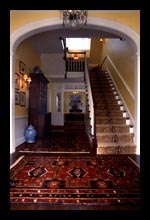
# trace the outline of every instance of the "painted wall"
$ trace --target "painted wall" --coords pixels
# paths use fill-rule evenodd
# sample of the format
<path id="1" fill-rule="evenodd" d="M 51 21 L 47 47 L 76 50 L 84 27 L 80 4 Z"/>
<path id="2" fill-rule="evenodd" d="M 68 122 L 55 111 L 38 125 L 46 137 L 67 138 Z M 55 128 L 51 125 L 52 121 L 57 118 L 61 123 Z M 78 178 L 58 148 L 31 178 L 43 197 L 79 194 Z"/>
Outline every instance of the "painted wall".
<path id="1" fill-rule="evenodd" d="M 26 72 L 27 74 L 34 71 L 33 70 L 33 69 L 35 65 L 39 65 L 40 67 L 40 59 L 38 55 L 29 44 L 25 41 L 26 42 L 22 42 L 18 47 L 16 51 L 16 73 L 19 73 L 19 61 L 22 61 L 26 66 Z M 25 107 L 18 105 L 15 106 L 15 112 L 16 116 L 27 116 L 28 114 L 28 89 L 27 87 L 23 87 L 22 89 L 22 81 L 21 79 L 19 92 L 21 92 L 21 91 L 26 93 L 26 105 Z"/>
<path id="2" fill-rule="evenodd" d="M 26 68 L 26 71 L 25 71 L 27 74 L 33 71 L 33 67 L 36 65 L 39 65 L 40 67 L 40 59 L 38 55 L 33 49 L 27 42 L 22 42 L 18 47 L 16 51 L 16 71 L 14 71 L 20 75 L 20 83 L 19 90 L 15 90 L 18 92 L 24 92 L 25 94 L 25 106 L 17 105 L 15 105 L 15 145 L 16 147 L 25 142 L 25 139 L 24 132 L 28 124 L 28 109 L 29 95 L 29 91 L 27 86 L 23 82 L 23 74 L 20 74 L 19 67 L 19 62 L 21 61 L 25 64 Z"/>
<path id="3" fill-rule="evenodd" d="M 10 29 L 10 33 L 14 31 L 18 28 L 28 23 L 39 20 L 47 18 L 56 17 L 60 17 L 60 12 L 57 10 L 49 10 L 47 11 L 45 10 L 41 12 L 41 9 L 40 11 L 38 10 L 19 10 L 15 11 L 10 11 L 10 18 L 11 24 Z"/>
<path id="4" fill-rule="evenodd" d="M 109 19 L 113 21 L 115 21 L 123 24 L 128 26 L 138 33 L 140 33 L 140 10 L 108 10 L 98 10 L 92 11 L 94 10 L 89 10 L 88 12 L 88 16 L 101 17 L 99 18 Z"/>
<path id="5" fill-rule="evenodd" d="M 88 59 L 88 64 L 92 65 L 91 66 L 96 64 L 100 64 L 102 57 L 102 48 L 103 46 L 101 42 L 100 44 L 99 38 L 92 38 L 91 41 L 91 46 L 90 57 Z"/>
<path id="6" fill-rule="evenodd" d="M 60 76 L 65 75 L 65 62 L 63 58 L 64 54 L 65 53 L 50 53 L 48 54 L 42 54 L 40 55 L 41 63 L 42 68 L 44 73 L 49 77 L 56 77 L 56 78 Z M 58 64 L 59 62 L 59 66 Z"/>
<path id="7" fill-rule="evenodd" d="M 122 41 L 119 39 L 107 39 L 103 45 L 103 50 L 102 61 L 105 56 L 106 56 L 110 57 L 108 61 L 107 59 L 103 66 L 103 69 L 108 70 L 111 74 L 123 98 L 133 118 L 134 118 L 134 98 L 130 95 L 132 94 L 134 95 L 135 86 L 134 83 L 134 52 L 130 44 L 126 40 Z M 123 81 L 122 81 L 117 73 L 118 71 L 120 75 L 123 80 Z M 129 92 L 127 88 L 129 88 L 130 92 L 129 94 Z M 124 80 L 125 84 L 123 83 Z"/>
<path id="8" fill-rule="evenodd" d="M 95 10 L 89 10 L 88 12 L 88 16 L 101 17 L 99 18 L 109 19 L 123 24 L 128 26 L 138 33 L 140 33 L 140 10 Z M 37 20 L 54 17 L 61 17 L 60 15 L 60 11 L 58 10 L 47 10 L 43 11 L 33 10 L 26 10 L 20 11 L 18 10 L 16 11 L 14 10 L 10 11 L 10 20 L 11 24 L 10 29 L 10 34 L 18 28 L 26 24 Z"/>

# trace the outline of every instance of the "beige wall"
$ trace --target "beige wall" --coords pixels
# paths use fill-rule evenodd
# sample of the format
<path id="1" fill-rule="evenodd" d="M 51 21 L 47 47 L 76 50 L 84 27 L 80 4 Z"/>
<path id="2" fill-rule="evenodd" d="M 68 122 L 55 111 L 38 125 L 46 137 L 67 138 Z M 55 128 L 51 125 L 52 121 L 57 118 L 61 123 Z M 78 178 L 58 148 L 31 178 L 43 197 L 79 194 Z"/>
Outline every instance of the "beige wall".
<path id="1" fill-rule="evenodd" d="M 119 39 L 109 39 L 108 41 L 107 39 L 103 45 L 103 56 L 101 57 L 109 56 L 109 57 L 112 63 L 108 61 L 107 59 L 103 66 L 103 69 L 107 70 L 107 68 L 108 68 L 125 102 L 133 118 L 134 116 L 134 101 L 132 97 L 127 89 L 125 85 L 126 84 L 130 91 L 134 94 L 135 87 L 134 82 L 134 52 L 130 44 L 126 40 L 122 41 Z M 125 84 L 124 84 L 120 78 L 117 73 L 117 70 L 125 82 Z M 115 70 L 114 66 L 113 68 L 112 62 L 114 64 L 116 68 Z"/>
<path id="2" fill-rule="evenodd" d="M 126 10 L 128 11 L 122 10 L 113 10 L 89 10 L 88 13 L 88 17 L 92 16 L 101 18 L 108 19 L 121 23 L 128 26 L 138 33 L 140 33 L 140 10 L 130 10 L 132 11 Z M 20 11 L 20 13 L 18 9 L 17 13 L 16 11 L 11 11 L 10 14 L 10 24 L 11 22 L 10 29 L 10 33 L 14 31 L 18 28 L 22 26 L 31 22 L 40 20 L 41 19 L 56 17 L 60 17 L 60 13 L 59 10 L 50 10 L 49 12 L 45 11 L 41 11 L 41 12 L 35 10 L 31 11 L 28 10 L 24 11 Z"/>
<path id="3" fill-rule="evenodd" d="M 54 17 L 59 17 L 60 15 L 59 11 L 48 10 L 51 12 L 40 12 L 36 10 L 31 10 L 33 11 L 28 10 L 20 11 L 18 9 L 17 13 L 16 11 L 10 11 L 10 23 L 11 21 L 10 29 L 10 33 L 14 31 L 22 26 L 31 22 L 37 21 L 42 19 Z"/>
<path id="4" fill-rule="evenodd" d="M 102 56 L 102 45 L 99 40 L 99 38 L 92 38 L 91 41 L 91 45 L 90 58 L 88 58 L 88 62 L 91 66 L 95 64 L 99 64 L 101 62 Z"/>
<path id="5" fill-rule="evenodd" d="M 31 72 L 33 72 L 33 68 L 35 65 L 39 65 L 40 67 L 40 59 L 38 55 L 33 49 L 27 42 L 22 42 L 18 47 L 16 51 L 16 72 L 17 74 L 18 72 L 20 76 L 20 87 L 19 92 L 25 92 L 26 94 L 26 106 L 15 105 L 15 112 L 16 116 L 27 116 L 28 114 L 28 89 L 25 85 L 22 89 L 22 81 L 23 83 L 22 76 L 24 75 L 20 74 L 19 71 L 19 61 L 22 61 L 26 66 L 26 72 L 27 74 Z"/>
<path id="6" fill-rule="evenodd" d="M 126 25 L 131 28 L 138 33 L 140 33 L 140 10 L 108 10 L 96 10 L 93 12 L 94 11 L 89 11 L 88 14 L 90 16 L 98 17 L 106 19 L 110 19 L 110 20 L 118 22 L 123 24 Z"/>

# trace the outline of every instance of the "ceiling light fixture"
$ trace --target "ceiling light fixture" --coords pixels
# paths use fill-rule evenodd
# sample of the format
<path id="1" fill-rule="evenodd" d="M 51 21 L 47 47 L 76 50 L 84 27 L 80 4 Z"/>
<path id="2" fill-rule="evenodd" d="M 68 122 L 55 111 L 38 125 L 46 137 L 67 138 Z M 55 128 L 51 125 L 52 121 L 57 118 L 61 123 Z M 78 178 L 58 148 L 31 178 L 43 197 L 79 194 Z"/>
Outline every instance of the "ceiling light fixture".
<path id="1" fill-rule="evenodd" d="M 74 60 L 78 60 L 79 58 L 79 54 L 75 53 L 73 56 Z"/>
<path id="2" fill-rule="evenodd" d="M 63 26 L 65 27 L 74 28 L 78 28 L 82 27 L 87 24 L 87 17 L 88 13 L 87 10 L 64 10 L 62 11 L 63 21 Z"/>

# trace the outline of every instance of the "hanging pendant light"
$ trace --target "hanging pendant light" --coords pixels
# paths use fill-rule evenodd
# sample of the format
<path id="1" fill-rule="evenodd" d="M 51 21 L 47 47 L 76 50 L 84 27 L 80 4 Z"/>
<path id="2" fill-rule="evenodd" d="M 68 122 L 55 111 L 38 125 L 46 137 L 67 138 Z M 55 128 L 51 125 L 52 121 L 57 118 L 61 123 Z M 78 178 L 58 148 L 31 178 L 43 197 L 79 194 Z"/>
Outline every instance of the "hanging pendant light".
<path id="1" fill-rule="evenodd" d="M 66 27 L 73 28 L 77 28 L 85 26 L 87 23 L 87 17 L 88 13 L 87 10 L 63 10 L 62 12 L 63 22 L 63 26 Z"/>

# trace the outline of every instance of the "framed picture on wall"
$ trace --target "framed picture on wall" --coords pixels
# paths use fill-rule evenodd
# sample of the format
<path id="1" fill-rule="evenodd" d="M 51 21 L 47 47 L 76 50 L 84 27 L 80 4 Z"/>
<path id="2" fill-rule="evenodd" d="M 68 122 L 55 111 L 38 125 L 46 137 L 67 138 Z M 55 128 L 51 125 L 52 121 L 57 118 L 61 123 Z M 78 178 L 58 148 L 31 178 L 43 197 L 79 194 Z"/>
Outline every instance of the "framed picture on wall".
<path id="1" fill-rule="evenodd" d="M 26 93 L 24 92 L 20 92 L 20 106 L 25 106 L 26 104 Z"/>
<path id="2" fill-rule="evenodd" d="M 16 91 L 15 92 L 15 104 L 18 105 L 20 104 L 20 93 Z"/>
<path id="3" fill-rule="evenodd" d="M 21 61 L 19 61 L 19 72 L 23 74 L 27 73 L 26 72 L 26 65 Z"/>
<path id="4" fill-rule="evenodd" d="M 19 90 L 20 88 L 20 74 L 16 73 L 15 74 L 15 90 Z"/>

